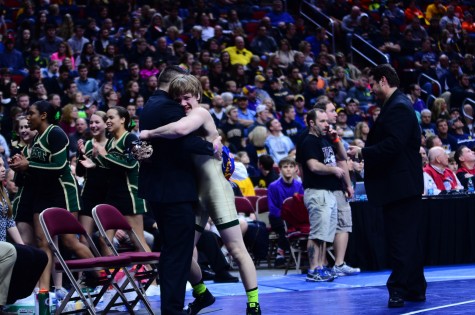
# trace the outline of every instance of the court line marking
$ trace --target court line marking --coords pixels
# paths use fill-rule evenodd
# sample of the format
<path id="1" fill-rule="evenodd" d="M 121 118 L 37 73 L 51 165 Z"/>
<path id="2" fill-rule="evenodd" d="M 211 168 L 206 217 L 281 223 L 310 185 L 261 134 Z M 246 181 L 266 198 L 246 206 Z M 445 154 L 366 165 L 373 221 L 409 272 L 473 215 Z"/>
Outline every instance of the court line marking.
<path id="1" fill-rule="evenodd" d="M 425 309 L 420 310 L 401 314 L 402 315 L 408 315 L 421 313 L 429 311 L 441 309 L 451 307 L 456 306 L 473 303 L 475 302 L 475 300 L 471 300 L 467 301 L 456 303 L 441 306 Z"/>

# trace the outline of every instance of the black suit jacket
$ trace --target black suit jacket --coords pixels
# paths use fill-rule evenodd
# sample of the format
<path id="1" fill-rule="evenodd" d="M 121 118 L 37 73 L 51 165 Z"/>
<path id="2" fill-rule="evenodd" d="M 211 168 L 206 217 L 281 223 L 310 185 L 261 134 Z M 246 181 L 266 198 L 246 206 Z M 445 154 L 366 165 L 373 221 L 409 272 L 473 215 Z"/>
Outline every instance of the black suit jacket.
<path id="1" fill-rule="evenodd" d="M 364 180 L 369 202 L 375 205 L 380 206 L 410 197 L 422 195 L 423 189 L 422 160 L 419 152 L 421 141 L 421 131 L 411 103 L 408 97 L 397 89 L 384 105 L 379 116 L 370 131 L 365 146 L 362 150 L 365 171 Z"/>
<path id="2" fill-rule="evenodd" d="M 213 155 L 213 148 L 212 144 L 196 136 L 189 135 L 184 137 L 171 140 L 172 139 L 157 138 L 150 141 L 154 151 L 151 158 L 141 163 L 140 167 L 138 193 L 140 198 L 159 203 L 170 203 L 193 202 L 198 200 L 197 187 L 195 177 L 195 172 L 191 155 L 198 154 Z M 152 95 L 141 113 L 139 125 L 142 130 L 148 130 L 156 128 L 178 120 L 185 116 L 184 111 L 181 106 L 169 98 L 168 93 L 158 90 Z"/>

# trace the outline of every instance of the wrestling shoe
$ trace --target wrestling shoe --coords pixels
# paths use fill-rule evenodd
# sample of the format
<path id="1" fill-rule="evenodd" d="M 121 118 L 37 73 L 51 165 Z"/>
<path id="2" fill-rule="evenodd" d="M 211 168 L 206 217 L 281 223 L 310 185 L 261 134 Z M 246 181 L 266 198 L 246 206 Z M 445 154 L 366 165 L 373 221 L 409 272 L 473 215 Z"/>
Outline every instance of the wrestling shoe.
<path id="1" fill-rule="evenodd" d="M 333 271 L 339 276 L 344 276 L 353 275 L 357 274 L 361 272 L 360 268 L 354 268 L 348 265 L 344 262 L 343 264 L 339 266 L 335 265 L 333 268 Z"/>
<path id="2" fill-rule="evenodd" d="M 261 315 L 261 311 L 259 303 L 254 302 L 250 302 L 246 304 L 248 305 L 247 306 L 246 315 Z"/>
<path id="3" fill-rule="evenodd" d="M 311 282 L 330 282 L 334 280 L 334 278 L 327 270 L 323 269 L 316 269 L 313 271 L 309 271 L 307 274 L 306 281 Z"/>
<path id="4" fill-rule="evenodd" d="M 203 294 L 197 295 L 193 292 L 193 297 L 195 297 L 195 300 L 191 303 L 189 303 L 188 307 L 188 311 L 190 315 L 195 315 L 201 311 L 202 309 L 207 307 L 211 305 L 215 302 L 215 298 L 210 292 L 207 288 L 206 290 Z"/>

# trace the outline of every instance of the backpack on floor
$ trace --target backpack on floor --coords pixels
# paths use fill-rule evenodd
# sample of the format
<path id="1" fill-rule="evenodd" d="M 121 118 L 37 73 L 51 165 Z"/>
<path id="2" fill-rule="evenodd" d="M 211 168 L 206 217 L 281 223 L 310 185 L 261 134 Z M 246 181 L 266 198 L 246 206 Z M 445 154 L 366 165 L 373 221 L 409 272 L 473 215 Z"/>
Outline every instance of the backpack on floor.
<path id="1" fill-rule="evenodd" d="M 244 237 L 244 241 L 249 251 L 253 256 L 254 259 L 266 259 L 267 257 L 269 245 L 269 233 L 266 226 L 265 222 L 255 220 L 248 222 L 248 229 Z"/>

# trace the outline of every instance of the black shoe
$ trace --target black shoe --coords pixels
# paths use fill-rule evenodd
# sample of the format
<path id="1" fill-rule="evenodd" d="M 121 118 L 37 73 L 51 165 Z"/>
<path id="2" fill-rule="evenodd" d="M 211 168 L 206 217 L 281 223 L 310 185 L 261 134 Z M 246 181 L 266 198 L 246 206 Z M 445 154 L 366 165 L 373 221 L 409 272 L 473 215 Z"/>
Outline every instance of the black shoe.
<path id="1" fill-rule="evenodd" d="M 203 293 L 197 296 L 193 291 L 193 297 L 194 295 L 195 299 L 192 303 L 189 303 L 188 308 L 189 314 L 194 315 L 195 315 L 203 309 L 213 304 L 216 300 L 214 296 L 210 293 L 208 289 Z"/>
<path id="2" fill-rule="evenodd" d="M 246 315 L 261 315 L 261 311 L 259 303 L 249 302 L 251 303 L 247 303 L 247 306 Z"/>
<path id="3" fill-rule="evenodd" d="M 388 301 L 388 308 L 399 308 L 404 306 L 404 299 L 398 295 L 394 295 L 390 297 Z"/>
<path id="4" fill-rule="evenodd" d="M 239 278 L 232 275 L 228 272 L 226 271 L 221 274 L 216 274 L 214 281 L 216 283 L 234 283 L 239 282 Z"/>
<path id="5" fill-rule="evenodd" d="M 426 296 L 423 294 L 419 294 L 421 295 L 406 295 L 404 298 L 405 301 L 416 302 L 425 302 L 426 300 Z"/>
<path id="6" fill-rule="evenodd" d="M 216 275 L 215 274 L 212 270 L 208 269 L 202 269 L 202 279 L 203 281 L 214 280 Z"/>

